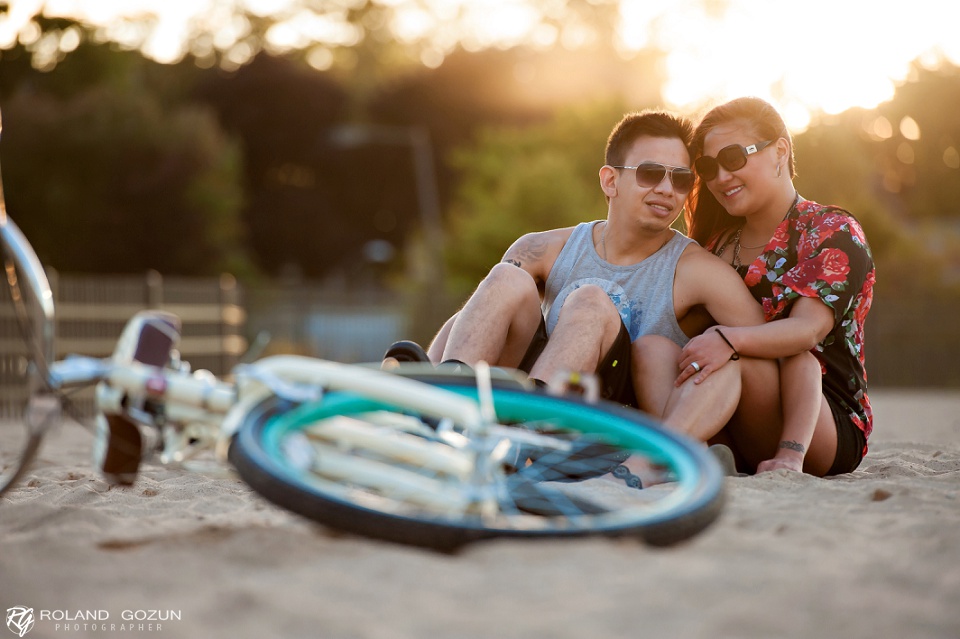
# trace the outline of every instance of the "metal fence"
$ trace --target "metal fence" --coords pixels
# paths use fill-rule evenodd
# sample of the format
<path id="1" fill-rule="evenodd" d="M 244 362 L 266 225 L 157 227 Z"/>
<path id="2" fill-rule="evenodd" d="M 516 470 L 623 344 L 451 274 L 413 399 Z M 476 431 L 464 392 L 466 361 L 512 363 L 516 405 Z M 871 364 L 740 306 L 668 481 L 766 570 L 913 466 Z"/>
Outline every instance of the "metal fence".
<path id="1" fill-rule="evenodd" d="M 895 299 L 881 297 L 876 299 L 866 322 L 866 364 L 870 387 L 960 388 L 960 295 L 901 296 Z"/>
<path id="2" fill-rule="evenodd" d="M 179 316 L 184 324 L 179 350 L 182 357 L 195 369 L 203 368 L 219 375 L 229 371 L 246 348 L 244 333 L 245 316 L 237 283 L 230 275 L 217 278 L 170 278 L 151 271 L 144 276 L 60 276 L 50 268 L 48 275 L 54 295 L 57 319 L 55 348 L 57 359 L 73 353 L 103 358 L 110 355 L 127 320 L 137 312 L 148 308 L 166 310 Z M 0 287 L 0 418 L 20 415 L 27 396 L 26 374 L 27 352 L 6 287 Z M 92 397 L 92 389 L 74 397 L 74 403 L 85 413 Z"/>
<path id="3" fill-rule="evenodd" d="M 297 282 L 274 282 L 267 285 L 246 287 L 243 294 L 247 318 L 247 334 L 255 341 L 258 335 L 270 336 L 265 352 L 292 352 L 347 363 L 380 361 L 388 345 L 397 340 L 410 337 L 411 323 L 410 302 L 403 297 L 378 288 L 352 288 L 346 291 L 343 287 Z"/>

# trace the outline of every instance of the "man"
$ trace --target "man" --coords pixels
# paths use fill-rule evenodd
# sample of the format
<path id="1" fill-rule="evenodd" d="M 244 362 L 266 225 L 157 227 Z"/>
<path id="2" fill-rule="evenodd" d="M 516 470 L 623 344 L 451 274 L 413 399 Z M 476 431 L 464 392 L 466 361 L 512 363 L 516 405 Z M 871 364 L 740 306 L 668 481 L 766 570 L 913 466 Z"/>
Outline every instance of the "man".
<path id="1" fill-rule="evenodd" d="M 681 346 L 715 320 L 724 325 L 762 324 L 762 310 L 752 299 L 739 277 L 717 258 L 671 228 L 694 182 L 689 149 L 693 126 L 685 119 L 659 110 L 625 115 L 609 136 L 599 179 L 608 203 L 607 219 L 526 235 L 516 241 L 482 281 L 461 310 L 446 322 L 429 347 L 429 361 L 474 365 L 479 361 L 526 371 L 534 381 L 542 384 L 565 372 L 597 373 L 603 397 L 627 405 L 638 406 L 631 370 L 631 343 L 643 335 L 661 336 Z M 670 405 L 653 408 L 671 426 L 706 441 L 720 430 L 735 408 L 739 397 L 739 370 L 735 362 L 697 384 L 690 380 L 671 398 Z M 401 346 L 388 350 L 386 357 L 425 360 Z M 675 356 L 661 365 L 676 376 Z"/>

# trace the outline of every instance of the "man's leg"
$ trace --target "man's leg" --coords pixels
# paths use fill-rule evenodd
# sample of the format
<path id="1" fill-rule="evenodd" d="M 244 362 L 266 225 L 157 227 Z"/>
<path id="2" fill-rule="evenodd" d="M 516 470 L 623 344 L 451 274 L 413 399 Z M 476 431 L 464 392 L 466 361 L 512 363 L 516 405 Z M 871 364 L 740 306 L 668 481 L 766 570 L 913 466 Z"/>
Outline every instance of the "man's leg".
<path id="1" fill-rule="evenodd" d="M 428 356 L 432 364 L 439 364 L 443 359 L 443 353 L 449 338 L 449 333 L 459 314 L 460 313 L 456 313 L 448 319 L 441 328 L 431 342 L 427 350 Z"/>
<path id="2" fill-rule="evenodd" d="M 507 263 L 501 263 L 494 266 L 459 312 L 445 324 L 431 345 L 429 351 L 431 361 L 457 360 L 473 366 L 480 360 L 492 365 L 516 368 L 520 363 L 542 319 L 539 292 L 532 276 L 522 269 Z"/>
<path id="3" fill-rule="evenodd" d="M 570 293 L 564 302 L 555 327 L 545 348 L 530 371 L 530 377 L 549 383 L 558 373 L 573 372 L 596 372 L 599 365 L 616 340 L 622 323 L 619 313 L 607 294 L 597 286 L 583 286 Z"/>

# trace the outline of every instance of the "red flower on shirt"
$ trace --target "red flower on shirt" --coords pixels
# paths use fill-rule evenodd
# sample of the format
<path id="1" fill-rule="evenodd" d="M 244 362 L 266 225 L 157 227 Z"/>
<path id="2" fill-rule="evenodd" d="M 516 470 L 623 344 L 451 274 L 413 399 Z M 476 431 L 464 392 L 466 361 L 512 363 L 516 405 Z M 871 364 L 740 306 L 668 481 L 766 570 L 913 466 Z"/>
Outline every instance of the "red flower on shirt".
<path id="1" fill-rule="evenodd" d="M 766 268 L 762 263 L 755 263 L 750 266 L 744 279 L 745 284 L 749 287 L 752 287 L 758 284 L 766 272 Z"/>
<path id="2" fill-rule="evenodd" d="M 810 297 L 818 296 L 821 289 L 845 282 L 850 271 L 849 264 L 849 259 L 846 253 L 839 249 L 828 248 L 815 257 L 799 263 L 783 276 L 783 284 L 798 292 L 801 296 Z"/>
<path id="3" fill-rule="evenodd" d="M 845 282 L 850 271 L 849 258 L 848 254 L 842 250 L 837 248 L 827 248 L 821 252 L 817 259 L 821 264 L 820 278 L 829 285 Z"/>

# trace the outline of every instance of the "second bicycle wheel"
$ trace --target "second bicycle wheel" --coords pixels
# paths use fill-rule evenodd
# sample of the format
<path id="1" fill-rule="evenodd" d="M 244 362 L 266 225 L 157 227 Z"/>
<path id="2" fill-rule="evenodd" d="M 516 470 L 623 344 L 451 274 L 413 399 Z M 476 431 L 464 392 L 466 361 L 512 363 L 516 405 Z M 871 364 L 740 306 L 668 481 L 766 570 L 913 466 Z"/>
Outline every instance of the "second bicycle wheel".
<path id="1" fill-rule="evenodd" d="M 639 412 L 604 402 L 594 404 L 515 389 L 494 388 L 492 394 L 498 422 L 478 432 L 464 432 L 454 425 L 368 400 L 353 393 L 331 392 L 320 402 L 285 410 L 281 401 L 271 397 L 250 413 L 230 449 L 230 460 L 249 485 L 270 501 L 330 527 L 370 537 L 449 551 L 475 540 L 494 537 L 555 537 L 592 535 L 636 536 L 656 546 L 677 543 L 697 534 L 717 518 L 723 503 L 723 474 L 704 446 L 665 430 Z M 478 391 L 459 380 L 436 385 L 475 399 Z M 641 489 L 633 485 L 638 477 L 648 486 Z"/>
<path id="2" fill-rule="evenodd" d="M 0 253 L 4 274 L 4 284 L 0 286 L 0 341 L 4 342 L 0 355 L 0 386 L 4 391 L 0 403 L 0 497 L 17 484 L 38 452 L 45 431 L 60 420 L 60 405 L 58 399 L 47 393 L 47 367 L 54 359 L 54 315 L 53 294 L 42 266 L 29 242 L 7 213 L 0 177 Z"/>

